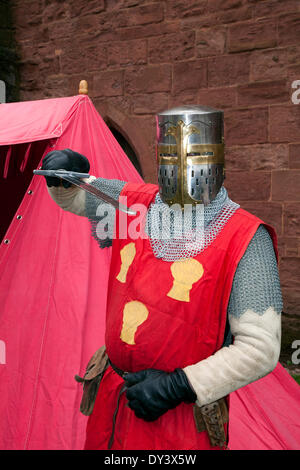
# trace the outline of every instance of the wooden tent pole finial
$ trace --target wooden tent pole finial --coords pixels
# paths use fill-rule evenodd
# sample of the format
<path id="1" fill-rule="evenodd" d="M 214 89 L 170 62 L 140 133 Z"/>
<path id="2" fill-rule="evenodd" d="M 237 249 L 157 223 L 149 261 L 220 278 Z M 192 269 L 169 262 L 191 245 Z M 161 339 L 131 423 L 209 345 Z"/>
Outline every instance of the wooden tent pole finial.
<path id="1" fill-rule="evenodd" d="M 81 80 L 79 86 L 79 94 L 83 94 L 88 95 L 88 84 L 86 80 Z"/>

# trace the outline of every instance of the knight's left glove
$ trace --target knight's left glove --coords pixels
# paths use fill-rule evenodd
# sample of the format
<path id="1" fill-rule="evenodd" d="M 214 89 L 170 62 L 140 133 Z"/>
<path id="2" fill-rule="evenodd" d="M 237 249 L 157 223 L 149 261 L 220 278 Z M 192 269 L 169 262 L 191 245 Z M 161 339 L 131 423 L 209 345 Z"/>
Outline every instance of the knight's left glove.
<path id="1" fill-rule="evenodd" d="M 173 372 L 169 373 L 154 369 L 143 370 L 135 373 L 127 373 L 124 379 L 127 389 L 126 396 L 128 400 L 128 406 L 134 411 L 136 416 L 147 421 L 154 421 L 170 409 L 174 408 L 182 402 L 189 403 L 195 403 L 197 396 L 189 383 L 187 378 L 183 370 L 178 368 Z"/>

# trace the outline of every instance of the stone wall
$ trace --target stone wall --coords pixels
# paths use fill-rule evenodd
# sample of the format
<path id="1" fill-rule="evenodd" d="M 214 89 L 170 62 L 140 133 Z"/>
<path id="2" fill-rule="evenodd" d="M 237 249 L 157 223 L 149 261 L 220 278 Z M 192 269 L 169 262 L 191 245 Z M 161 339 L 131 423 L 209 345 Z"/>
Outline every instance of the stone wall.
<path id="1" fill-rule="evenodd" d="M 19 93 L 18 86 L 19 88 L 18 71 L 18 57 L 16 53 L 16 47 L 11 9 L 11 4 L 10 0 L 1 0 L 0 5 L 0 80 L 5 81 L 6 95 L 6 102 L 19 101 Z"/>
<path id="2" fill-rule="evenodd" d="M 89 84 L 90 96 L 102 116 L 126 138 L 138 157 L 146 181 L 155 183 L 155 132 L 154 115 L 161 110 L 181 104 L 205 104 L 225 109 L 225 141 L 227 148 L 227 175 L 226 184 L 231 198 L 275 227 L 279 238 L 280 270 L 286 313 L 300 315 L 300 105 L 292 104 L 292 83 L 300 78 L 300 0 L 106 0 L 34 0 L 14 0 L 14 15 L 22 64 L 21 100 L 26 100 L 73 95 L 77 93 L 79 80 L 86 79 Z"/>

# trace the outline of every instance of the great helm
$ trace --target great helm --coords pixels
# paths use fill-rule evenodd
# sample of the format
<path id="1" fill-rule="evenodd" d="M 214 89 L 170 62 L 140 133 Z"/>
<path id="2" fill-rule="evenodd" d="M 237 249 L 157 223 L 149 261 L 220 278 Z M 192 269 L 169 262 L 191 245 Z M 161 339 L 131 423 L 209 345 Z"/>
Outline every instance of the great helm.
<path id="1" fill-rule="evenodd" d="M 164 111 L 157 115 L 157 144 L 158 180 L 160 195 L 163 201 L 169 205 L 179 203 L 182 207 L 186 204 L 209 204 L 217 195 L 224 181 L 224 146 L 223 111 L 204 106 L 188 105 Z"/>

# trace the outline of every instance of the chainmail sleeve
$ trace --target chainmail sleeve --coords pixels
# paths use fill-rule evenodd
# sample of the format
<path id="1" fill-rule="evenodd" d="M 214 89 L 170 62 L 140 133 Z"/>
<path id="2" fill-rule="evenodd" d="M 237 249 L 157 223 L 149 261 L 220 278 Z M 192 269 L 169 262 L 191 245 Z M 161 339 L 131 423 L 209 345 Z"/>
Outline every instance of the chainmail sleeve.
<path id="1" fill-rule="evenodd" d="M 248 247 L 237 268 L 233 283 L 228 308 L 228 314 L 238 319 L 247 309 L 251 309 L 259 315 L 263 315 L 267 308 L 272 306 L 276 312 L 280 313 L 283 307 L 279 276 L 278 271 L 277 262 L 271 238 L 266 228 L 262 224 L 258 229 L 248 246 Z"/>
<path id="2" fill-rule="evenodd" d="M 91 232 L 101 249 L 112 245 L 112 241 L 115 219 L 115 208 L 89 193 L 86 193 L 85 206 L 85 213 L 91 224 Z M 126 182 L 120 180 L 114 179 L 96 178 L 91 184 L 109 196 L 117 200 L 118 200 L 121 192 Z"/>
<path id="3" fill-rule="evenodd" d="M 231 332 L 234 338 L 233 343 L 223 347 L 213 355 L 199 363 L 186 367 L 184 370 L 197 395 L 197 401 L 200 406 L 210 403 L 266 375 L 274 369 L 278 361 L 280 352 L 282 298 L 277 263 L 272 241 L 268 232 L 265 227 L 261 225 L 256 232 L 238 266 L 234 278 L 228 308 L 228 318 Z"/>

